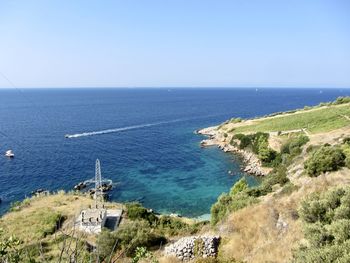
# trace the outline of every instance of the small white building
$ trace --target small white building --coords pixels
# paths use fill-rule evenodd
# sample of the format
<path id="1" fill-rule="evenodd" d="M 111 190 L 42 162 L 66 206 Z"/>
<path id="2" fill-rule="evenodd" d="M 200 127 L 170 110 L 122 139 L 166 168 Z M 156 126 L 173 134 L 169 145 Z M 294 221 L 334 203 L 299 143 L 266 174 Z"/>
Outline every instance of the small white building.
<path id="1" fill-rule="evenodd" d="M 78 216 L 78 221 L 80 230 L 81 230 L 88 233 L 95 234 L 101 232 L 102 228 L 105 224 L 106 220 L 107 210 L 105 209 L 88 209 L 86 210 L 82 210 L 79 217 Z"/>
<path id="2" fill-rule="evenodd" d="M 76 225 L 80 231 L 83 231 L 90 234 L 97 234 L 101 232 L 103 227 L 105 227 L 111 230 L 115 230 L 118 226 L 120 222 L 122 216 L 123 210 L 121 209 L 107 209 L 101 208 L 103 209 L 90 209 L 82 210 L 79 216 L 76 221 Z"/>

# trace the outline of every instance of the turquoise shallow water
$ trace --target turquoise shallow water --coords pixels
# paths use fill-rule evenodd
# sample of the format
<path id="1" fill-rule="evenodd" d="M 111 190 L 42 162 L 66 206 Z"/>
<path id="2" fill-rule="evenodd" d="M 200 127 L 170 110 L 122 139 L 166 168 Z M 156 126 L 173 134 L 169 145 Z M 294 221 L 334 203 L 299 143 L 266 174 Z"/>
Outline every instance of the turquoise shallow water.
<path id="1" fill-rule="evenodd" d="M 160 212 L 173 213 L 195 217 L 209 213 L 210 207 L 221 193 L 228 190 L 243 175 L 239 168 L 239 161 L 232 155 L 223 153 L 215 147 L 203 149 L 198 144 L 204 138 L 194 134 L 193 130 L 218 124 L 232 117 L 250 118 L 278 111 L 288 110 L 335 99 L 337 96 L 350 95 L 350 90 L 328 89 L 318 90 L 312 89 L 124 89 L 33 89 L 20 92 L 13 90 L 0 90 L 0 153 L 12 148 L 17 156 L 12 160 L 0 157 L 0 197 L 3 201 L 0 205 L 0 212 L 3 213 L 13 201 L 22 199 L 32 191 L 38 188 L 70 190 L 76 183 L 93 177 L 96 157 L 100 159 L 102 167 L 102 176 L 119 183 L 111 193 L 111 199 L 118 201 L 140 200 L 144 205 Z M 67 140 L 65 134 L 84 134 Z M 247 177 L 251 184 L 258 183 L 255 177 Z M 229 169 L 233 171 L 233 175 L 228 174 Z"/>

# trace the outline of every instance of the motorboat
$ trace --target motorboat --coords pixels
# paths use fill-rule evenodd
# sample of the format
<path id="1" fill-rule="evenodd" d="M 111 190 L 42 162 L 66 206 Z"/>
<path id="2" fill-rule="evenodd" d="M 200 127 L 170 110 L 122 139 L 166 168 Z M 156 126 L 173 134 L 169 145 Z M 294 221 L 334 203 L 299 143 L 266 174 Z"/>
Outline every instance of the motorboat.
<path id="1" fill-rule="evenodd" d="M 14 158 L 15 155 L 14 154 L 12 151 L 13 150 L 8 150 L 7 152 L 6 150 L 5 156 L 10 158 Z"/>

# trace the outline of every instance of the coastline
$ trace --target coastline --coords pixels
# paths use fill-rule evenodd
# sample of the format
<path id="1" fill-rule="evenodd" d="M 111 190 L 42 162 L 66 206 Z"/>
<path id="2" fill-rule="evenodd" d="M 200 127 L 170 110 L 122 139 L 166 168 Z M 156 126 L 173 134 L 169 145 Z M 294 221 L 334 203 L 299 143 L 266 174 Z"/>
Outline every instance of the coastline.
<path id="1" fill-rule="evenodd" d="M 224 136 L 224 133 L 220 131 L 219 126 L 214 126 L 205 128 L 196 131 L 196 134 L 202 135 L 208 137 L 200 142 L 201 147 L 207 147 L 216 146 L 220 149 L 227 153 L 231 153 L 239 156 L 242 160 L 242 171 L 251 175 L 256 176 L 266 176 L 271 169 L 269 168 L 263 167 L 261 162 L 257 156 L 253 153 L 236 147 L 230 144 L 232 136 Z"/>

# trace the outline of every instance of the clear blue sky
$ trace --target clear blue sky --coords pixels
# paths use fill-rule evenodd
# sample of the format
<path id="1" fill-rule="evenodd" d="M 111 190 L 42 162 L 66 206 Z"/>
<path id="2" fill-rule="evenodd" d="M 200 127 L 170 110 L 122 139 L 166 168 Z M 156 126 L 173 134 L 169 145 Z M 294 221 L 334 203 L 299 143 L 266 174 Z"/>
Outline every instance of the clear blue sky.
<path id="1" fill-rule="evenodd" d="M 339 87 L 350 87 L 350 0 L 274 0 L 226 0 L 169 0 L 77 1 L 1 0 L 0 5 L 0 72 L 4 74 L 18 87 L 73 87 L 80 86 L 151 87 L 202 86 L 241 87 L 254 86 Z M 0 88 L 10 85 L 0 76 Z"/>

